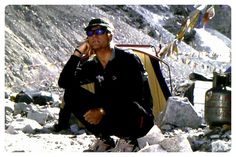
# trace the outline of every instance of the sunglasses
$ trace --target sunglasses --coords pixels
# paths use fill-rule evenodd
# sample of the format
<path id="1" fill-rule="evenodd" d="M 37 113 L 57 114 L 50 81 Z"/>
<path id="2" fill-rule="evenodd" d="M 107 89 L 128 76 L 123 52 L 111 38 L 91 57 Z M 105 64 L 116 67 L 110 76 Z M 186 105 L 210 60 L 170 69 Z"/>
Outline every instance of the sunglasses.
<path id="1" fill-rule="evenodd" d="M 86 32 L 87 36 L 90 37 L 94 35 L 94 34 L 97 35 L 102 35 L 106 33 L 108 31 L 105 29 L 98 29 L 94 30 L 90 30 Z"/>

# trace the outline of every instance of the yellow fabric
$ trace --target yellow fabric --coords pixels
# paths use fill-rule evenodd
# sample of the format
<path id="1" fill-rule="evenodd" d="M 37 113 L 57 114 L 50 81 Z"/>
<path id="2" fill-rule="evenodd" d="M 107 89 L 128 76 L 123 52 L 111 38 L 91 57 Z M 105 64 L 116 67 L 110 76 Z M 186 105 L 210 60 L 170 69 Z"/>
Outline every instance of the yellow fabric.
<path id="1" fill-rule="evenodd" d="M 145 54 L 138 51 L 133 51 L 141 60 L 144 65 L 145 68 L 148 74 L 149 78 L 149 80 L 150 88 L 153 100 L 153 111 L 154 117 L 158 116 L 159 114 L 164 108 L 166 104 L 166 100 L 163 93 L 158 80 L 155 73 L 150 60 L 149 56 Z"/>
<path id="2" fill-rule="evenodd" d="M 91 83 L 83 85 L 81 87 L 91 92 L 91 93 L 95 93 L 95 86 L 94 88 L 95 84 L 94 83 Z"/>

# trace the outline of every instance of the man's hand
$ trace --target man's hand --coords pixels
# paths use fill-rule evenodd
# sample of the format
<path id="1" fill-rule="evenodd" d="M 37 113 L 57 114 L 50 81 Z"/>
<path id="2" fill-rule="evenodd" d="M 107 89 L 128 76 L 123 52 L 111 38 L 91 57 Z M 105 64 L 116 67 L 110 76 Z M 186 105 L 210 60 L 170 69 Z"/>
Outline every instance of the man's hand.
<path id="1" fill-rule="evenodd" d="M 88 42 L 86 41 L 84 42 L 83 42 L 75 48 L 74 55 L 78 56 L 79 57 L 83 54 L 85 54 L 85 56 L 89 56 L 88 57 L 92 55 L 93 53 L 94 55 L 94 52 L 91 48 Z"/>
<path id="2" fill-rule="evenodd" d="M 97 125 L 98 124 L 99 124 L 105 114 L 104 110 L 101 108 L 94 108 L 96 109 L 91 109 L 87 111 L 84 115 L 85 120 L 91 124 Z"/>

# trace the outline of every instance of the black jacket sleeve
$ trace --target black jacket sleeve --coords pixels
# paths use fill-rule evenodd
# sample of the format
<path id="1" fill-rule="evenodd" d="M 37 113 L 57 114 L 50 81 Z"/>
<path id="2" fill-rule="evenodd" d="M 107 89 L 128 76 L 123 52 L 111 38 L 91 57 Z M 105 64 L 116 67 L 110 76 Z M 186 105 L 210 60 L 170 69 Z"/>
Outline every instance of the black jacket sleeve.
<path id="1" fill-rule="evenodd" d="M 74 55 L 72 55 L 64 67 L 60 75 L 58 82 L 59 87 L 66 89 L 67 88 L 71 88 L 75 86 L 76 82 L 76 70 L 79 63 L 81 59 L 81 58 Z"/>

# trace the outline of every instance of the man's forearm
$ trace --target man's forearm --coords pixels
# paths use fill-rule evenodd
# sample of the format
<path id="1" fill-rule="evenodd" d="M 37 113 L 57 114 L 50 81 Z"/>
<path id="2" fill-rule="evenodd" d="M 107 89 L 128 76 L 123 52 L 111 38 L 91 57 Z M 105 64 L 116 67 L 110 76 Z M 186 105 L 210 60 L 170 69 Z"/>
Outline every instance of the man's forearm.
<path id="1" fill-rule="evenodd" d="M 76 56 L 72 55 L 64 67 L 60 75 L 58 83 L 59 87 L 64 88 L 68 88 L 74 86 L 75 80 L 75 72 L 78 64 L 80 60 L 80 58 Z"/>

